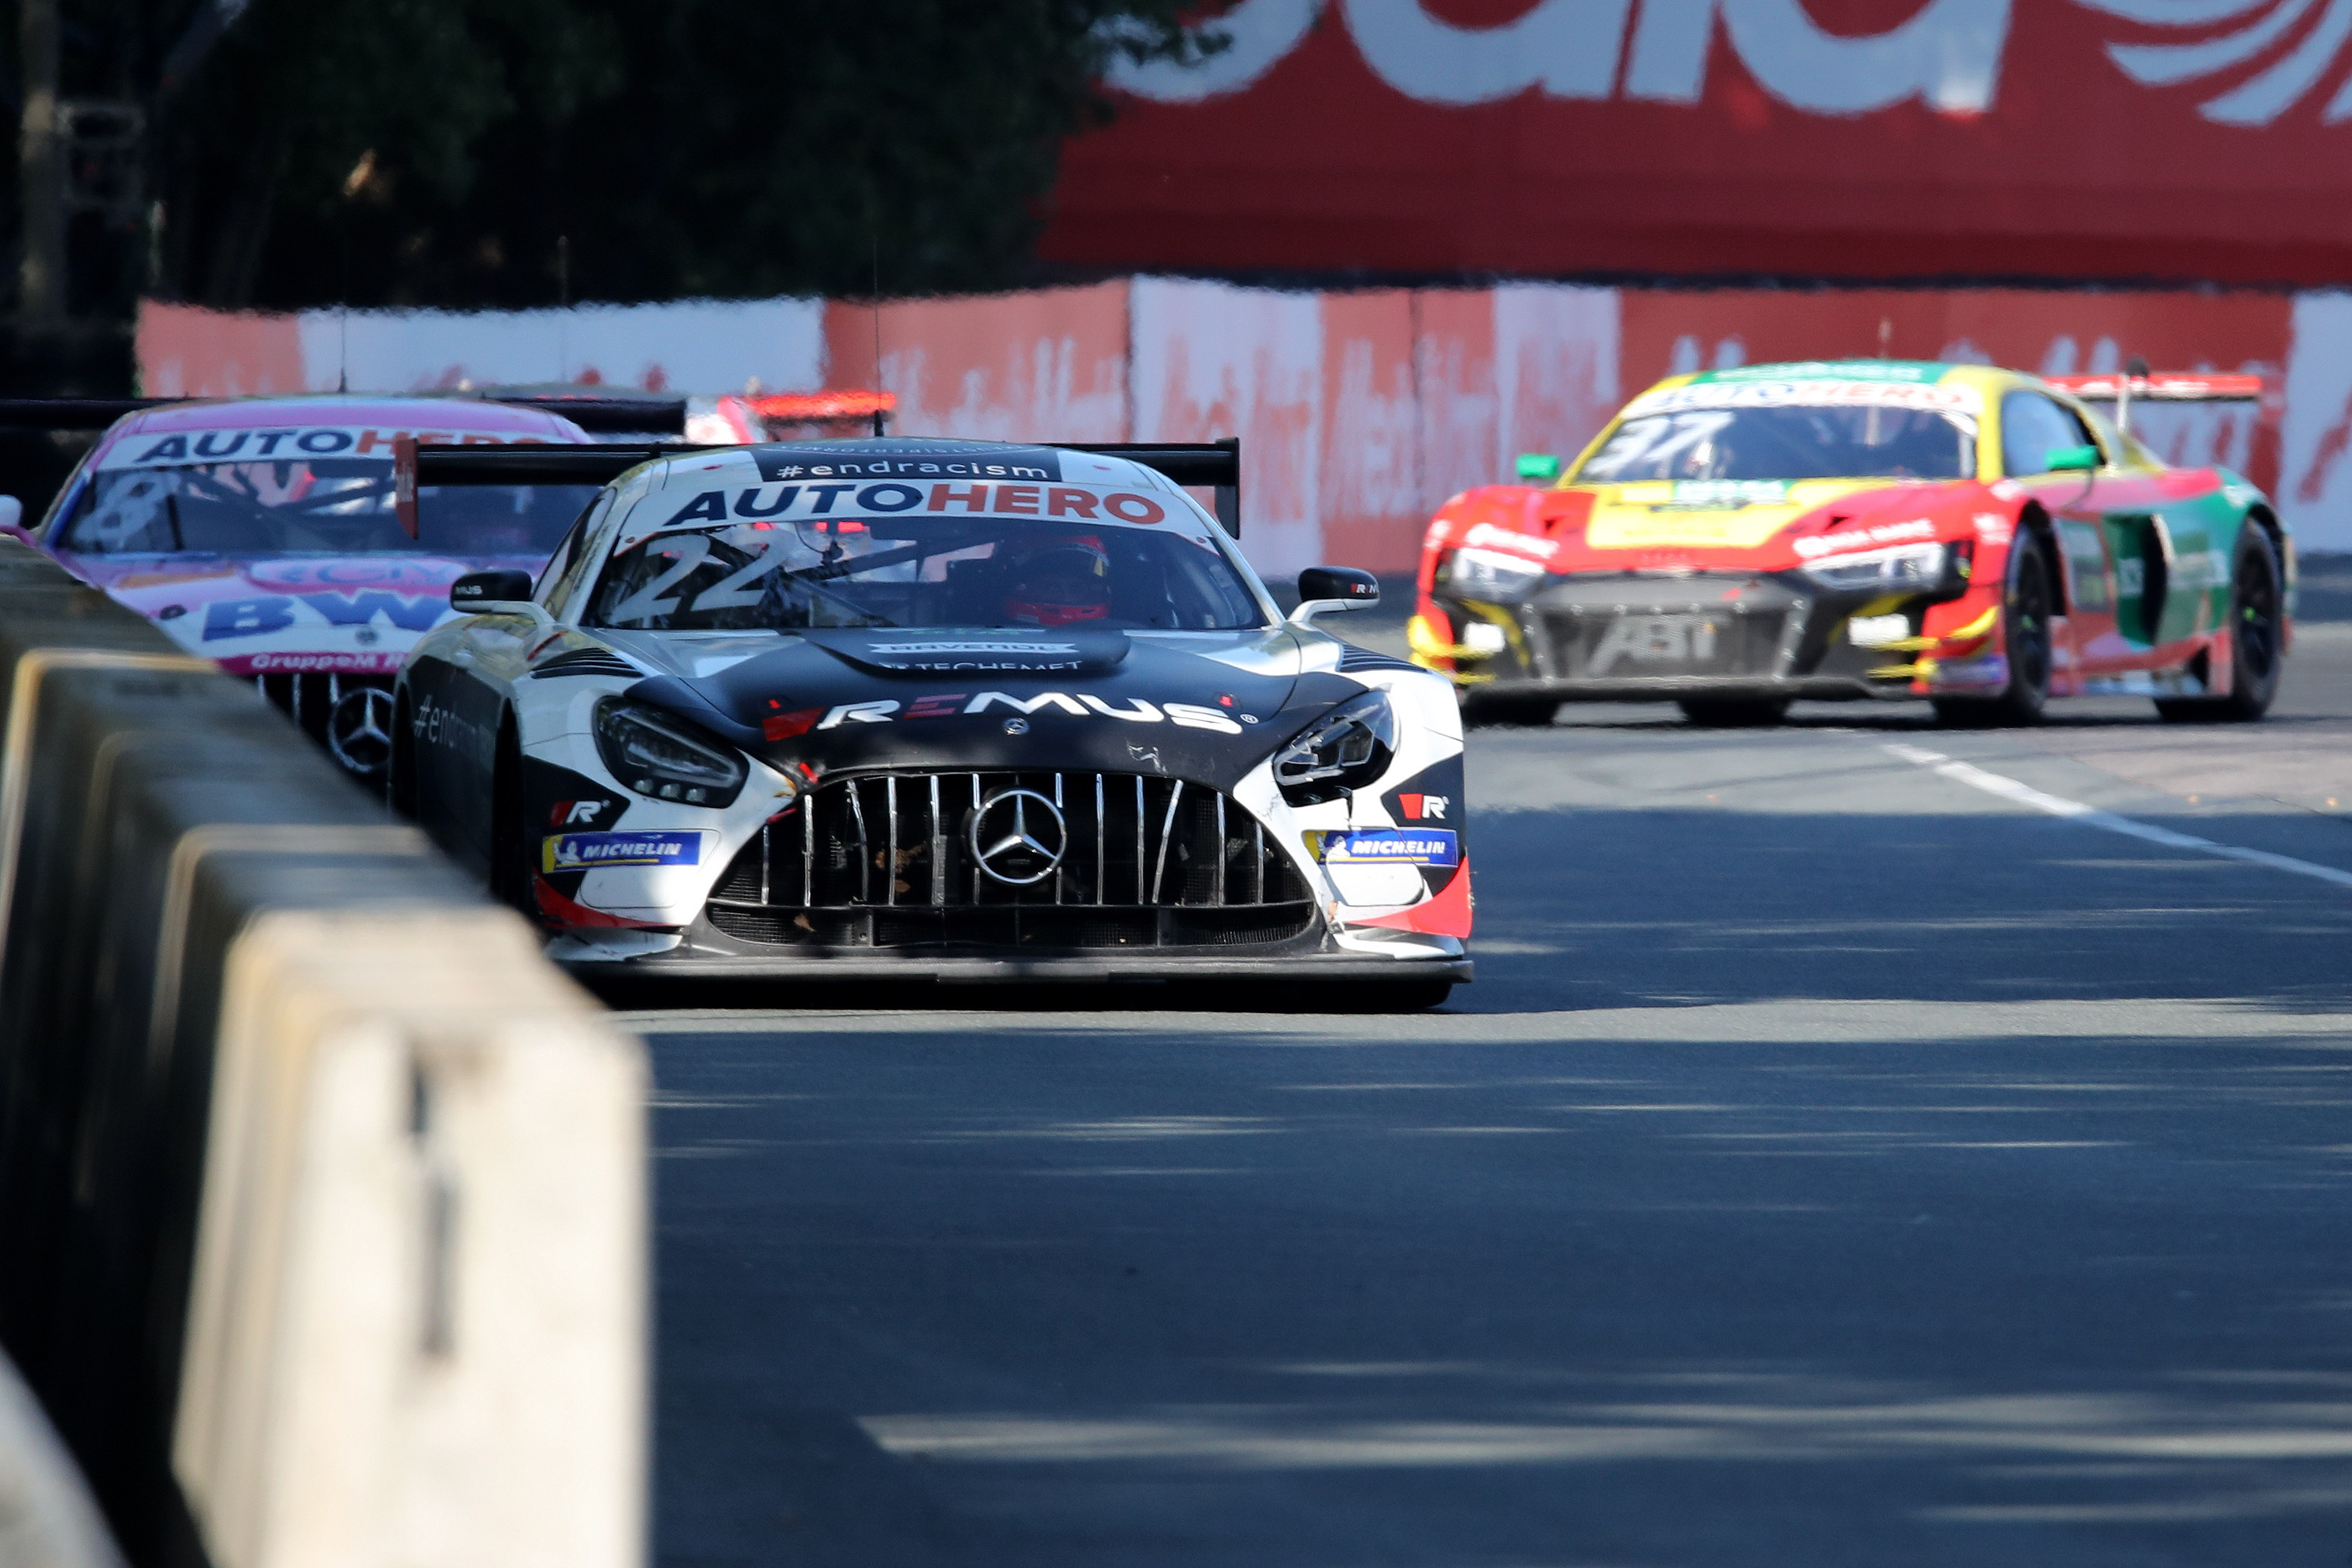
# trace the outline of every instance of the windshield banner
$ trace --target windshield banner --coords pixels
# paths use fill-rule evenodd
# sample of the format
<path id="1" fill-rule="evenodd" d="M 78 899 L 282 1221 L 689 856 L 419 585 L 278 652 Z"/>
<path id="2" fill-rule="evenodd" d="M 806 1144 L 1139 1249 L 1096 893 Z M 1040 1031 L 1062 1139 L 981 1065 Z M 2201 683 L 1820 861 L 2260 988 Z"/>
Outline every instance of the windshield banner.
<path id="1" fill-rule="evenodd" d="M 1906 384 L 1892 382 L 1778 380 L 1774 381 L 1706 381 L 1645 394 L 1626 406 L 1625 417 L 1684 410 L 1790 406 L 1883 406 L 1978 415 L 1982 402 L 1975 389 L 1959 386 Z"/>
<path id="2" fill-rule="evenodd" d="M 117 443 L 100 458 L 97 467 L 107 470 L 263 461 L 282 462 L 310 458 L 375 458 L 388 463 L 394 458 L 394 443 L 407 436 L 425 444 L 507 444 L 508 437 L 474 431 L 398 430 L 362 426 L 316 425 L 188 431 L 142 434 Z"/>

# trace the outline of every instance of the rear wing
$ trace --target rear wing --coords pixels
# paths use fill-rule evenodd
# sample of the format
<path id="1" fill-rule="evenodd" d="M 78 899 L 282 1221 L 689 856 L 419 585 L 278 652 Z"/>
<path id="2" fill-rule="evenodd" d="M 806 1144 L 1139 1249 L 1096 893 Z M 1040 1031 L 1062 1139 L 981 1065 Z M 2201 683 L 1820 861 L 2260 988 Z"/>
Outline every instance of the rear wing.
<path id="1" fill-rule="evenodd" d="M 2114 402 L 2117 429 L 2128 434 L 2130 404 L 2137 400 L 2173 402 L 2262 402 L 2265 391 L 2263 377 L 2254 374 L 2197 372 L 2150 372 L 2144 361 L 2135 359 L 2122 374 L 2042 377 L 2047 384 L 2084 401 Z"/>
<path id="2" fill-rule="evenodd" d="M 688 402 L 682 398 L 645 398 L 560 392 L 511 392 L 490 390 L 458 395 L 506 405 L 537 409 L 568 420 L 585 432 L 677 436 L 685 433 Z"/>
<path id="3" fill-rule="evenodd" d="M 454 401 L 472 401 L 537 409 L 565 418 L 585 431 L 660 434 L 683 434 L 687 409 L 683 399 L 655 399 L 554 392 L 448 393 Z M 55 399 L 0 399 L 0 428 L 47 432 L 103 431 L 126 415 L 155 408 L 208 400 L 187 398 L 100 399 L 95 398 L 58 398 Z M 388 397 L 439 394 L 386 393 Z"/>
<path id="4" fill-rule="evenodd" d="M 421 445 L 412 438 L 401 437 L 394 444 L 395 507 L 403 527 L 414 538 L 417 532 L 417 492 L 420 486 L 604 486 L 646 461 L 698 453 L 741 451 L 741 445 L 656 444 Z M 1237 437 L 1209 444 L 1040 444 L 1050 448 L 1125 458 L 1160 473 L 1179 485 L 1213 489 L 1217 519 L 1232 537 L 1239 538 L 1240 443 Z"/>
<path id="5" fill-rule="evenodd" d="M 1044 444 L 1055 448 L 1124 458 L 1153 469 L 1181 486 L 1213 489 L 1215 517 L 1229 535 L 1238 540 L 1241 531 L 1239 499 L 1241 467 L 1239 437 L 1234 437 L 1205 444 Z"/>
<path id="6" fill-rule="evenodd" d="M 782 423 L 827 423 L 867 420 L 896 412 L 896 394 L 883 390 L 837 390 L 815 392 L 747 394 L 743 401 L 760 419 Z"/>

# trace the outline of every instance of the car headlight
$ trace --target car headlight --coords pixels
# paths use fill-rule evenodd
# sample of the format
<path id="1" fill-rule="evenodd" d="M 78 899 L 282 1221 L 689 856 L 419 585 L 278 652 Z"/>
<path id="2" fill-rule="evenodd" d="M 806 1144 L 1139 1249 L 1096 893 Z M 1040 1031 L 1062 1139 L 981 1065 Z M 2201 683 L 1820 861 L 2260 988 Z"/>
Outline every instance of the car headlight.
<path id="1" fill-rule="evenodd" d="M 622 785 L 647 797 L 700 806 L 723 807 L 732 803 L 747 780 L 748 764 L 741 755 L 698 733 L 681 720 L 618 697 L 607 697 L 597 705 L 593 726 L 594 741 L 604 766 Z"/>
<path id="2" fill-rule="evenodd" d="M 1441 562 L 1436 580 L 1458 596 L 1498 602 L 1523 598 L 1546 576 L 1543 567 L 1507 554 L 1480 549 L 1465 548 L 1454 550 Z"/>
<path id="3" fill-rule="evenodd" d="M 1863 551 L 1807 563 L 1801 569 L 1805 575 L 1822 586 L 1839 590 L 1894 591 L 1931 589 L 1942 583 L 1947 559 L 1947 547 L 1940 543 L 1918 543 Z"/>
<path id="4" fill-rule="evenodd" d="M 1276 780 L 1286 800 L 1297 807 L 1336 799 L 1377 781 L 1388 768 L 1395 748 L 1397 729 L 1393 709 L 1385 692 L 1372 692 L 1342 705 L 1308 726 L 1276 753 L 1273 765 Z"/>
<path id="5" fill-rule="evenodd" d="M 1463 627 L 1461 646 L 1476 654 L 1489 655 L 1500 653 L 1507 646 L 1508 635 L 1504 626 L 1489 622 L 1471 622 Z"/>

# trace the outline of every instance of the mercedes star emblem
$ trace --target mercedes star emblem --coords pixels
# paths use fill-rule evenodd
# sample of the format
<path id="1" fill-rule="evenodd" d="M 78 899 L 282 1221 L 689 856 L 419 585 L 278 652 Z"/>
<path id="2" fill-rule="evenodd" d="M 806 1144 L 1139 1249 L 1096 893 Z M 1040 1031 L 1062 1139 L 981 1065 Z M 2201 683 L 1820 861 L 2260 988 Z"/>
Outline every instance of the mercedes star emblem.
<path id="1" fill-rule="evenodd" d="M 379 687 L 368 686 L 345 693 L 329 713 L 325 734 L 333 757 L 353 772 L 371 778 L 382 772 L 392 757 L 393 693 Z"/>
<path id="2" fill-rule="evenodd" d="M 1034 884 L 1055 871 L 1066 852 L 1066 825 L 1061 810 L 1046 796 L 1024 788 L 1001 791 L 986 801 L 971 819 L 967 839 L 976 864 L 992 880 L 1012 886 Z"/>

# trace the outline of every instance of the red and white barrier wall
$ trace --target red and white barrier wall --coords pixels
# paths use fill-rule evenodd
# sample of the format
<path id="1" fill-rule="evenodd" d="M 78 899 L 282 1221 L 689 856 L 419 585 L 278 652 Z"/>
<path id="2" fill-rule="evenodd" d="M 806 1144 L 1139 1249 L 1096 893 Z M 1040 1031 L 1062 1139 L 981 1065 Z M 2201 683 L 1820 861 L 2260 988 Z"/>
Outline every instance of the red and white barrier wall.
<path id="1" fill-rule="evenodd" d="M 137 357 L 150 395 L 229 395 L 350 388 L 386 392 L 566 380 L 696 393 L 882 385 L 899 400 L 894 433 L 1039 440 L 1244 440 L 1246 548 L 1269 574 L 1329 560 L 1394 571 L 1411 568 L 1426 517 L 1455 489 L 1507 476 L 1519 451 L 1575 452 L 1624 398 L 1670 371 L 1779 360 L 1879 356 L 1972 360 L 2054 374 L 2113 371 L 2136 353 L 2158 369 L 2258 371 L 2275 388 L 2263 407 L 2136 408 L 2137 430 L 2175 462 L 2226 462 L 2273 491 L 2306 549 L 2352 550 L 2352 295 L 1996 290 L 1666 290 L 1512 283 L 1482 289 L 1284 291 L 1143 276 L 1087 287 L 882 305 L 787 299 L 495 313 L 314 311 L 289 317 L 236 316 L 152 303 L 142 311 Z"/>

